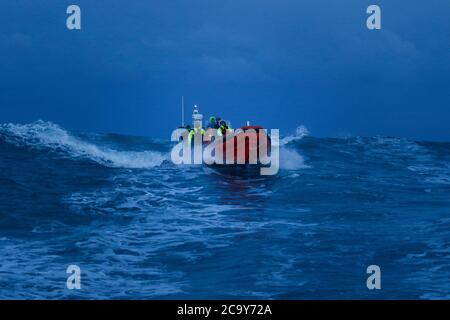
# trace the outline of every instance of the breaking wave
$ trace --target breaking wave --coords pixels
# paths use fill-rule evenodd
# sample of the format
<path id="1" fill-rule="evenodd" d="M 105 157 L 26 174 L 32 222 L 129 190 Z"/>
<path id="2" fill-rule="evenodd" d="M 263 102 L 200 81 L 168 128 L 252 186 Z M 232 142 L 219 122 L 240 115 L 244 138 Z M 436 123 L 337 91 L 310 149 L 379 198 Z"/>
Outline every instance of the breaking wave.
<path id="1" fill-rule="evenodd" d="M 285 137 L 280 140 L 280 146 L 283 146 L 288 144 L 291 142 L 300 140 L 309 135 L 309 131 L 308 130 L 305 126 L 301 125 L 299 127 L 298 126 L 294 135 L 290 135 Z"/>
<path id="2" fill-rule="evenodd" d="M 304 125 L 300 125 L 296 130 L 294 135 L 290 135 L 285 137 L 280 140 L 280 168 L 286 170 L 295 170 L 309 168 L 311 167 L 307 165 L 306 166 L 304 158 L 297 150 L 288 145 L 292 142 L 299 141 L 310 134 L 308 130 Z"/>
<path id="3" fill-rule="evenodd" d="M 65 158 L 86 159 L 94 161 L 102 165 L 109 167 L 141 169 L 151 168 L 159 165 L 166 159 L 162 153 L 154 151 L 120 151 L 88 142 L 70 133 L 53 123 L 40 120 L 29 124 L 4 124 L 0 125 L 0 137 L 9 143 L 20 147 L 25 146 L 35 149 L 42 150 L 47 150 L 57 153 Z"/>

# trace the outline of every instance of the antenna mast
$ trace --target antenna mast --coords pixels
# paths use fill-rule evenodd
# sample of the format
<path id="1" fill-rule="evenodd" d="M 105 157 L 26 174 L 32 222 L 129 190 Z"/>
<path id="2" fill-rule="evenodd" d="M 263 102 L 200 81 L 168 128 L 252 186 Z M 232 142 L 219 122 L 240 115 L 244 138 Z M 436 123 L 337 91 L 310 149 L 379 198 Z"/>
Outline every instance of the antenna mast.
<path id="1" fill-rule="evenodd" d="M 186 126 L 184 124 L 184 97 L 183 95 L 181 100 L 182 110 L 182 127 Z"/>

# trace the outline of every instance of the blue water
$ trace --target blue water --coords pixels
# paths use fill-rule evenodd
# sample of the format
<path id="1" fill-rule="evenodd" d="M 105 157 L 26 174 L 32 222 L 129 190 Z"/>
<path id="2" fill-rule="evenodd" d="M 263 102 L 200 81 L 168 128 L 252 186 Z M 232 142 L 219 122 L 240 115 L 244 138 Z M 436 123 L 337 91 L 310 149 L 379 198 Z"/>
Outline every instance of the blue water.
<path id="1" fill-rule="evenodd" d="M 204 298 L 335 299 L 450 298 L 450 143 L 419 142 L 387 137 L 315 138 L 301 128 L 294 135 L 286 135 L 282 142 L 280 173 L 274 177 L 225 175 L 204 167 L 177 167 L 169 162 L 170 145 L 167 141 L 111 134 L 72 133 L 55 124 L 41 121 L 29 124 L 0 124 L 0 298 L 123 298 L 127 299 Z M 366 267 L 373 264 L 380 265 L 382 290 L 369 291 L 366 286 Z M 68 290 L 66 268 L 72 264 L 78 265 L 82 270 L 81 290 Z"/>

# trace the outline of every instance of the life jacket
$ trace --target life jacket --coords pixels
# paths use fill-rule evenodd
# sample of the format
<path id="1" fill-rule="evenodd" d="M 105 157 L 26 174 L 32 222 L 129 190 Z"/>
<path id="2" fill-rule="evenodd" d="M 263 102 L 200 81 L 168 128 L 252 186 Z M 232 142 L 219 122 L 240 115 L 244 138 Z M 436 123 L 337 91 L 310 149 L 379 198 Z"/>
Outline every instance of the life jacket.
<path id="1" fill-rule="evenodd" d="M 199 129 L 198 128 L 194 128 L 189 131 L 188 139 L 189 143 L 192 141 L 192 137 L 197 133 L 199 132 Z M 205 130 L 202 128 L 201 127 L 200 132 L 203 136 L 205 134 Z"/>
<path id="2" fill-rule="evenodd" d="M 217 130 L 217 134 L 218 136 L 222 136 L 222 135 L 227 133 L 227 132 L 229 133 L 233 131 L 232 129 L 224 126 L 220 126 Z"/>

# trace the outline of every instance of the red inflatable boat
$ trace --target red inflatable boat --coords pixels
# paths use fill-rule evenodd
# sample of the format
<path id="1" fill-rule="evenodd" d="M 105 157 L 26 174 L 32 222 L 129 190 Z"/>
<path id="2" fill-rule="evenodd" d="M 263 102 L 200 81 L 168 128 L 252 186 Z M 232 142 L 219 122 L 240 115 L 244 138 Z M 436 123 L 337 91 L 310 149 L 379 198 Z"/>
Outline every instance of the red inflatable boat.
<path id="1" fill-rule="evenodd" d="M 261 158 L 264 157 L 270 153 L 271 141 L 263 127 L 259 126 L 252 126 L 248 125 L 237 129 L 230 133 L 223 136 L 223 142 L 215 147 L 219 149 L 222 144 L 223 156 L 223 164 L 232 165 L 261 166 Z"/>

